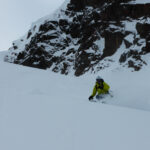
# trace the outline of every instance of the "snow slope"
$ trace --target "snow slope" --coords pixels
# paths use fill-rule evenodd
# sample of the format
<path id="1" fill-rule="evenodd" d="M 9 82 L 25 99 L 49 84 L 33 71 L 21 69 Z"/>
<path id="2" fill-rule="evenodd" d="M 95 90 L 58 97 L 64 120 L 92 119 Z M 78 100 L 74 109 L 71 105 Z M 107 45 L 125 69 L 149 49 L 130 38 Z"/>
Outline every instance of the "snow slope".
<path id="1" fill-rule="evenodd" d="M 150 69 L 144 69 L 138 73 L 134 73 L 116 70 L 112 73 L 109 69 L 99 73 L 111 86 L 115 97 L 111 99 L 106 99 L 107 103 L 112 105 L 97 103 L 90 103 L 87 98 L 91 94 L 96 75 L 86 75 L 78 78 L 71 76 L 64 76 L 47 71 L 6 63 L 2 61 L 5 53 L 0 53 L 0 70 L 1 68 L 0 79 L 0 147 L 1 150 L 101 150 L 149 150 L 150 148 L 150 118 L 149 120 L 150 112 L 145 110 L 150 110 L 150 101 L 149 99 L 150 95 L 149 88 L 150 90 L 149 77 Z M 114 105 L 125 106 L 127 107 L 119 107 Z"/>
<path id="2" fill-rule="evenodd" d="M 150 0 L 134 0 L 131 2 L 129 3 L 138 4 L 145 4 L 150 3 Z"/>

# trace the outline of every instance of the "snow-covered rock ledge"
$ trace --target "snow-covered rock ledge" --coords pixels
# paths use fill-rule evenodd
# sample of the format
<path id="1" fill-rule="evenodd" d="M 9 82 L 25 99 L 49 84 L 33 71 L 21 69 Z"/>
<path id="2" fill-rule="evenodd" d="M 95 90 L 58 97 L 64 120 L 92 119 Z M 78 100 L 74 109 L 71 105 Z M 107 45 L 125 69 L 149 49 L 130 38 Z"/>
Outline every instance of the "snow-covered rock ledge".
<path id="1" fill-rule="evenodd" d="M 139 1 L 123 0 L 114 0 L 110 1 L 106 0 L 100 1 L 94 0 L 88 1 L 72 0 L 67 2 L 52 15 L 44 17 L 33 24 L 28 33 L 20 39 L 14 42 L 7 55 L 5 61 L 22 65 L 44 69 L 50 68 L 52 71 L 63 74 L 73 73 L 74 75 L 79 76 L 87 72 L 97 72 L 102 69 L 115 66 L 120 68 L 124 67 L 131 68 L 136 71 L 140 70 L 141 68 L 149 63 L 148 59 L 150 50 L 150 4 L 145 1 L 139 4 Z"/>

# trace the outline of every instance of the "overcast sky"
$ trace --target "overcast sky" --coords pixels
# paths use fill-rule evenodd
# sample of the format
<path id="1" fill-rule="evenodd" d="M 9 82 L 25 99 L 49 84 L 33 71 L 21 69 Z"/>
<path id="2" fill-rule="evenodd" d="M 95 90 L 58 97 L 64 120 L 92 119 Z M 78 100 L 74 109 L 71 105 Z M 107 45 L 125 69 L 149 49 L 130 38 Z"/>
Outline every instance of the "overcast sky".
<path id="1" fill-rule="evenodd" d="M 12 42 L 13 41 L 24 35 L 28 30 L 33 22 L 37 20 L 42 17 L 51 13 L 55 10 L 61 6 L 61 4 L 66 0 L 0 0 L 0 51 L 7 50 L 11 46 Z"/>

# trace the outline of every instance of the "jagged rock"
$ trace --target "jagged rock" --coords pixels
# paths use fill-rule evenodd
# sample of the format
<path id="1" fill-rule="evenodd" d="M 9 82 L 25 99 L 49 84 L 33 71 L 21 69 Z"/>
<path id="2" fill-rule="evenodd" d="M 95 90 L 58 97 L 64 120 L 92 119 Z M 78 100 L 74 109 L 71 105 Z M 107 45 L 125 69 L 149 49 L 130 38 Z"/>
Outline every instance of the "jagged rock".
<path id="1" fill-rule="evenodd" d="M 5 61 L 11 62 L 28 66 L 33 67 L 44 69 L 51 68 L 51 70 L 55 72 L 59 72 L 68 75 L 72 68 L 75 75 L 79 76 L 90 70 L 94 72 L 94 69 L 97 70 L 103 69 L 110 66 L 116 60 L 111 60 L 111 56 L 115 55 L 121 47 L 122 51 L 120 55 L 120 59 L 116 61 L 121 64 L 126 64 L 130 67 L 134 68 L 136 71 L 142 68 L 147 63 L 143 60 L 143 56 L 150 52 L 150 25 L 148 20 L 150 19 L 150 4 L 133 4 L 131 0 L 71 0 L 67 6 L 66 10 L 62 10 L 52 19 L 47 19 L 39 24 L 40 23 L 35 24 L 29 31 L 26 36 L 18 41 L 14 42 L 12 48 L 10 48 L 10 54 L 6 56 Z M 123 47 L 123 43 L 125 46 Z"/>
<path id="2" fill-rule="evenodd" d="M 108 56 L 111 56 L 115 53 L 122 43 L 123 39 L 125 35 L 124 35 L 120 32 L 115 32 L 113 33 L 109 32 L 105 32 L 105 36 L 104 34 L 105 40 L 105 47 L 104 52 L 102 58 L 104 58 Z"/>
<path id="3" fill-rule="evenodd" d="M 46 22 L 46 23 L 41 25 L 39 29 L 39 31 L 46 32 L 50 30 L 55 30 L 58 24 L 59 23 L 57 23 L 54 21 L 48 21 L 50 22 Z"/>
<path id="4" fill-rule="evenodd" d="M 149 38 L 146 36 L 149 36 L 150 38 L 150 24 L 146 23 L 145 24 L 139 23 L 137 23 L 136 26 L 137 32 L 140 34 L 141 38 Z"/>
<path id="5" fill-rule="evenodd" d="M 125 39 L 124 40 L 126 47 L 127 48 L 131 47 L 132 43 L 128 41 Z"/>
<path id="6" fill-rule="evenodd" d="M 88 58 L 89 56 L 85 51 L 81 51 L 81 53 L 77 54 L 76 58 L 75 69 L 76 70 L 75 73 L 76 76 L 79 76 L 85 73 L 85 68 L 90 68 L 90 66 L 89 66 L 91 62 L 92 61 Z"/>
<path id="7" fill-rule="evenodd" d="M 128 63 L 128 67 L 130 68 L 134 68 L 135 71 L 139 71 L 141 68 L 141 66 L 134 65 L 136 64 L 131 60 L 129 60 Z"/>

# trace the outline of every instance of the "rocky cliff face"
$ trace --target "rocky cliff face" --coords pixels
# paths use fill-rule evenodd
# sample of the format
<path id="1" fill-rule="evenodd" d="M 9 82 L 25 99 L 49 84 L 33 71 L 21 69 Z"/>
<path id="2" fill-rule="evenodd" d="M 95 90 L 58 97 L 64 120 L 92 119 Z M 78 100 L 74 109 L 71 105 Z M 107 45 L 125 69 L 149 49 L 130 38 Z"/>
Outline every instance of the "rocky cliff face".
<path id="1" fill-rule="evenodd" d="M 142 4 L 138 4 L 133 1 L 129 0 L 71 0 L 66 7 L 55 14 L 55 17 L 51 18 L 46 18 L 41 22 L 35 23 L 29 31 L 27 35 L 13 43 L 13 47 L 10 48 L 9 53 L 5 58 L 5 61 L 43 69 L 49 68 L 55 72 L 59 72 L 63 74 L 68 74 L 73 71 L 77 77 L 88 71 L 95 72 L 117 63 L 117 66 L 132 68 L 137 71 L 141 69 L 143 65 L 147 65 L 150 48 L 150 3 Z"/>

